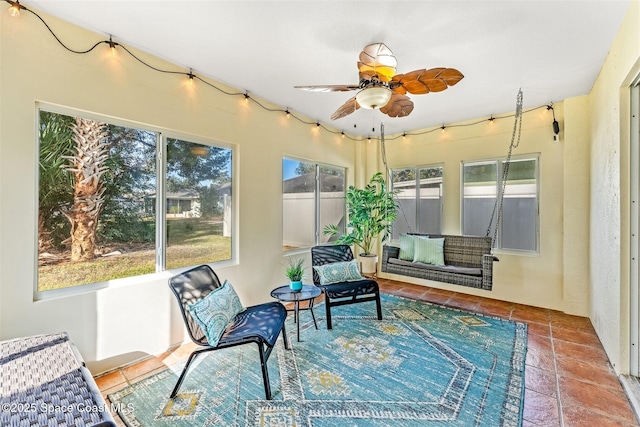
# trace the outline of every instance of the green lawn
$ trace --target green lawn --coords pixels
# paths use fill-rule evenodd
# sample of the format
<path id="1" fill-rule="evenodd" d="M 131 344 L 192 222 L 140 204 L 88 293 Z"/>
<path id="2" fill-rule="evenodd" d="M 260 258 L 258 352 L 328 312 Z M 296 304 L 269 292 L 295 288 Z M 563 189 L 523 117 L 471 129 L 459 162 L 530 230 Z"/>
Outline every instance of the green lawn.
<path id="1" fill-rule="evenodd" d="M 38 266 L 38 290 L 43 291 L 128 277 L 151 273 L 155 272 L 155 250 L 146 248 L 150 245 L 133 245 L 123 242 L 121 246 L 129 248 L 120 255 L 98 257 L 94 260 L 89 262 L 80 262 L 62 261 L 52 264 Z M 168 269 L 184 267 L 223 260 L 231 259 L 231 238 L 222 236 L 222 224 L 217 221 L 209 221 L 197 219 L 169 219 L 166 263 Z M 112 245 L 114 249 L 118 247 L 117 243 Z"/>

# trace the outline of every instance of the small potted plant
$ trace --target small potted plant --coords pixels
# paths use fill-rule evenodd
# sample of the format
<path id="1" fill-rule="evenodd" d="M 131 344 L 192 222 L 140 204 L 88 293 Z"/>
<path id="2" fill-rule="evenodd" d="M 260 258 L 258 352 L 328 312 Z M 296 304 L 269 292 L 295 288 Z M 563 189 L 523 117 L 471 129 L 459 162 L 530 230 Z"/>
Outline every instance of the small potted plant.
<path id="1" fill-rule="evenodd" d="M 304 274 L 305 267 L 304 266 L 304 259 L 300 258 L 296 260 L 289 258 L 288 263 L 285 267 L 285 273 L 286 277 L 290 279 L 290 288 L 294 291 L 300 291 L 302 288 L 302 281 Z"/>

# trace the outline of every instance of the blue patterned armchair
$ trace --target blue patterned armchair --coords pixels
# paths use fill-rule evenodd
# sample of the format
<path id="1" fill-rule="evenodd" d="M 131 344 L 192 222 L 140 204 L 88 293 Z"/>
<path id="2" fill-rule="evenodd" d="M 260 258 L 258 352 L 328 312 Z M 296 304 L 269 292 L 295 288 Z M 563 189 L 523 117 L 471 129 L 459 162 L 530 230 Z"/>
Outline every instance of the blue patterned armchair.
<path id="1" fill-rule="evenodd" d="M 207 265 L 201 265 L 172 277 L 169 281 L 169 285 L 177 299 L 187 330 L 192 341 L 199 346 L 190 356 L 171 394 L 171 398 L 175 397 L 185 377 L 191 363 L 200 353 L 227 348 L 244 344 L 253 343 L 257 345 L 259 353 L 266 399 L 271 400 L 271 392 L 267 366 L 267 361 L 281 331 L 285 348 L 289 349 L 285 326 L 287 312 L 284 306 L 279 302 L 270 302 L 248 307 L 235 316 L 228 325 L 215 346 L 209 344 L 205 333 L 191 314 L 187 307 L 203 299 L 210 293 L 221 286 L 219 279 L 213 270 Z"/>

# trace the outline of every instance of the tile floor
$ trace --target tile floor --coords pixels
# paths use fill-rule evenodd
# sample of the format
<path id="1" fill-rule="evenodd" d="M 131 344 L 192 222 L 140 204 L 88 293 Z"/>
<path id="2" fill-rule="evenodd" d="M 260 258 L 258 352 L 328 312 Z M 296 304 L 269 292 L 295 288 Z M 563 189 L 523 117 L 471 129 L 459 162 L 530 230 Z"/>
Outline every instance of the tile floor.
<path id="1" fill-rule="evenodd" d="M 494 316 L 528 323 L 528 348 L 525 373 L 526 383 L 523 427 L 583 427 L 587 426 L 610 427 L 640 427 L 633 410 L 588 318 L 567 315 L 560 312 L 400 282 L 380 279 L 378 281 L 383 292 L 458 308 Z M 186 359 L 194 347 L 194 344 L 185 344 L 162 354 L 96 377 L 98 385 L 105 396 L 110 393 Z M 124 426 L 118 418 L 119 425 Z"/>

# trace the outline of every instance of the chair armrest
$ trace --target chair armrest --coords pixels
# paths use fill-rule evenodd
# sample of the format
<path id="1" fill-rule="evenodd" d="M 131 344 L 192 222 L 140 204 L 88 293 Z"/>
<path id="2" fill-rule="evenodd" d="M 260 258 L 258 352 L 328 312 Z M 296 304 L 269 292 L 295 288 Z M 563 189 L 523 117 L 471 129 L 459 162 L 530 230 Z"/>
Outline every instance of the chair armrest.
<path id="1" fill-rule="evenodd" d="M 389 258 L 398 258 L 400 249 L 399 247 L 391 246 L 387 245 L 383 245 L 383 251 L 381 263 L 381 271 L 385 272 L 388 271 L 387 267 Z"/>
<path id="2" fill-rule="evenodd" d="M 483 256 L 482 267 L 483 283 L 492 286 L 493 270 L 493 262 L 500 261 L 497 257 L 492 254 L 484 254 Z"/>

